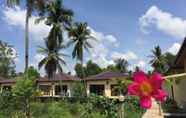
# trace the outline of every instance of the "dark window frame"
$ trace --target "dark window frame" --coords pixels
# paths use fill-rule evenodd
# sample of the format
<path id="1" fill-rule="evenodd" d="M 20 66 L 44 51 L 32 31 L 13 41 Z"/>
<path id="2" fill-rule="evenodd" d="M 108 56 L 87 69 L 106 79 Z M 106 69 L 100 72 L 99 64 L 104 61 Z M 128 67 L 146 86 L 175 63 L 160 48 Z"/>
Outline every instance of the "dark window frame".
<path id="1" fill-rule="evenodd" d="M 105 94 L 105 85 L 103 84 L 93 84 L 89 85 L 90 94 L 92 94 L 92 93 L 97 95 L 104 96 Z"/>

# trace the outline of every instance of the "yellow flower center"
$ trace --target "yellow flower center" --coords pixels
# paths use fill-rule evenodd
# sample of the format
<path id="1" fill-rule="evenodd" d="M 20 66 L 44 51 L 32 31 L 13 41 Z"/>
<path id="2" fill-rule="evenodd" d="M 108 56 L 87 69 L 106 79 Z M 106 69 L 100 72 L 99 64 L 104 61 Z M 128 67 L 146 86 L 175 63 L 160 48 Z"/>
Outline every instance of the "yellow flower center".
<path id="1" fill-rule="evenodd" d="M 148 96 L 150 93 L 151 95 L 152 89 L 153 91 L 151 84 L 145 81 L 141 83 L 140 88 L 141 91 L 143 95 Z"/>

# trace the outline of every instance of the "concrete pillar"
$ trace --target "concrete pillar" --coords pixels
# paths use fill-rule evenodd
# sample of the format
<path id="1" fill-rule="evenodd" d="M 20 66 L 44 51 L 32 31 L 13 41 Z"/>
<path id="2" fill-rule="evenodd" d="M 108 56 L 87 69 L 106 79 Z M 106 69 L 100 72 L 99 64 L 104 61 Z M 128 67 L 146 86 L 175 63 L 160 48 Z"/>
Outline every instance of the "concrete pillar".
<path id="1" fill-rule="evenodd" d="M 67 84 L 67 89 L 68 97 L 71 97 L 71 89 L 69 84 Z"/>
<path id="2" fill-rule="evenodd" d="M 50 88 L 50 95 L 48 96 L 54 96 L 55 94 L 55 84 L 53 82 L 50 86 L 49 84 Z"/>
<path id="3" fill-rule="evenodd" d="M 109 82 L 107 82 L 104 84 L 105 88 L 105 95 L 106 97 L 110 97 L 111 95 L 110 85 Z"/>
<path id="4" fill-rule="evenodd" d="M 52 91 L 51 95 L 52 97 L 55 96 L 55 84 L 53 83 L 51 87 L 52 90 L 51 93 Z"/>
<path id="5" fill-rule="evenodd" d="M 87 84 L 86 89 L 87 94 L 89 97 L 90 93 L 90 89 L 88 88 L 90 88 L 89 84 Z"/>

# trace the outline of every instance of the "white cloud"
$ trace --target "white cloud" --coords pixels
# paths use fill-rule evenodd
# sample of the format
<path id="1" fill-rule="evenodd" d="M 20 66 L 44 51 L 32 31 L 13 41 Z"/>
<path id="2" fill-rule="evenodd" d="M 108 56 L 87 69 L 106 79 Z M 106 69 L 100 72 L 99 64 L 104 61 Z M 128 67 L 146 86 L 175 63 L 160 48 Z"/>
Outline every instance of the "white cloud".
<path id="1" fill-rule="evenodd" d="M 89 28 L 91 31 L 91 35 L 96 38 L 96 41 L 92 40 L 90 40 L 90 42 L 93 47 L 94 48 L 90 50 L 91 54 L 90 56 L 85 59 L 87 60 L 91 59 L 92 60 L 103 68 L 104 68 L 110 64 L 113 64 L 113 60 L 109 59 L 108 58 L 111 53 L 111 52 L 114 47 L 118 47 L 119 46 L 119 42 L 118 41 L 114 36 L 109 34 L 107 35 L 103 34 L 102 32 L 98 32 L 93 29 L 90 26 Z"/>
<path id="2" fill-rule="evenodd" d="M 137 64 L 138 67 L 143 68 L 145 67 L 146 63 L 142 60 L 140 60 Z"/>
<path id="3" fill-rule="evenodd" d="M 4 19 L 8 25 L 13 26 L 19 27 L 20 28 L 24 30 L 25 28 L 25 20 L 26 10 L 24 10 L 19 7 L 14 7 L 16 8 L 7 8 L 3 10 L 4 18 Z M 32 37 L 33 35 L 33 39 L 38 40 L 40 40 L 46 37 L 47 37 L 48 33 L 50 29 L 50 27 L 46 26 L 44 23 L 44 21 L 42 21 L 38 24 L 35 24 L 35 20 L 39 17 L 33 16 L 29 19 L 30 24 L 29 22 L 29 30 L 31 34 Z"/>
<path id="4" fill-rule="evenodd" d="M 133 52 L 132 51 L 128 51 L 127 53 L 113 52 L 112 55 L 112 59 L 114 59 L 114 60 L 119 58 L 123 58 L 129 61 L 130 60 L 134 60 L 138 59 L 137 55 Z"/>
<path id="5" fill-rule="evenodd" d="M 41 54 L 37 53 L 34 57 L 31 64 L 30 65 L 38 69 L 38 64 L 45 56 Z"/>
<path id="6" fill-rule="evenodd" d="M 44 57 L 45 59 L 45 56 L 40 54 L 36 54 L 34 57 L 34 59 L 38 62 L 42 60 Z"/>
<path id="7" fill-rule="evenodd" d="M 39 63 L 45 56 L 41 54 L 37 53 L 38 54 L 34 55 L 32 62 L 28 65 L 31 66 L 33 66 L 35 68 L 40 72 L 41 76 L 44 76 L 45 74 L 45 72 L 43 68 L 40 70 L 38 69 L 38 65 Z"/>
<path id="8" fill-rule="evenodd" d="M 171 13 L 163 11 L 156 6 L 153 6 L 148 9 L 148 10 L 144 15 L 139 18 L 140 25 L 142 30 L 146 32 L 148 32 L 149 31 L 145 28 L 151 28 L 149 27 L 153 26 L 159 30 L 171 36 L 173 36 L 177 38 L 184 38 L 186 35 L 186 20 L 183 19 L 179 17 L 173 16 Z"/>
<path id="9" fill-rule="evenodd" d="M 129 70 L 135 71 L 135 68 L 138 67 L 142 70 L 146 70 L 147 69 L 146 66 L 147 65 L 145 61 L 143 60 L 138 60 L 136 63 L 130 66 L 129 65 Z"/>
<path id="10" fill-rule="evenodd" d="M 182 46 L 178 43 L 174 43 L 168 50 L 168 52 L 174 55 L 176 55 L 180 49 L 181 47 Z"/>
<path id="11" fill-rule="evenodd" d="M 116 47 L 120 46 L 119 45 L 119 43 L 116 38 L 117 37 L 115 37 L 112 35 L 106 35 L 104 39 L 106 40 L 104 41 L 107 41 L 112 44 Z"/>

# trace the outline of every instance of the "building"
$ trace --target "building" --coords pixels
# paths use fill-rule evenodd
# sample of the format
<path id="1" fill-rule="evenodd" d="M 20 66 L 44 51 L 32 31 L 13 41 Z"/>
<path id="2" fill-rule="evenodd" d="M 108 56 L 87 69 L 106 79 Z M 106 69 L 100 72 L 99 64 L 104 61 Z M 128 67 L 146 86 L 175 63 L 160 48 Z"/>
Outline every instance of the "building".
<path id="1" fill-rule="evenodd" d="M 117 93 L 119 92 L 114 88 L 117 88 L 118 85 L 117 84 L 118 80 L 125 80 L 128 76 L 128 74 L 127 73 L 115 72 L 104 72 L 99 74 L 85 78 L 86 86 L 86 90 L 88 95 L 90 95 L 92 93 L 99 95 L 105 96 L 111 98 L 117 98 L 119 97 L 121 93 Z M 62 73 L 64 74 L 56 74 L 54 77 L 54 79 L 47 79 L 47 77 L 40 78 L 36 80 L 37 85 L 39 89 L 41 92 L 41 97 L 72 97 L 72 91 L 73 85 L 76 81 L 77 82 L 82 80 L 77 77 L 66 74 Z M 4 89 L 9 89 L 9 91 L 16 82 L 16 80 L 12 79 L 0 79 L 0 83 L 1 91 Z M 125 93 L 124 91 L 123 94 Z"/>
<path id="2" fill-rule="evenodd" d="M 72 95 L 72 88 L 73 84 L 77 81 L 79 81 L 81 80 L 77 77 L 62 73 L 60 74 L 56 74 L 54 77 L 54 79 L 48 79 L 47 77 L 43 77 L 36 80 L 37 86 L 41 92 L 41 97 L 62 97 L 60 96 L 67 97 L 71 97 Z M 16 82 L 16 80 L 14 79 L 0 79 L 0 83 L 1 91 L 4 89 L 9 89 L 9 91 Z"/>
<path id="3" fill-rule="evenodd" d="M 128 78 L 128 73 L 114 72 L 105 72 L 92 76 L 86 78 L 87 88 L 87 94 L 90 95 L 92 93 L 99 95 L 101 95 L 111 98 L 117 98 L 121 95 L 120 94 L 117 90 L 118 89 L 116 89 L 118 85 L 117 84 L 118 80 L 124 80 Z M 124 90 L 122 94 L 125 94 L 125 92 Z"/>
<path id="4" fill-rule="evenodd" d="M 177 103 L 180 107 L 185 108 L 186 108 L 186 91 L 185 93 L 186 85 L 186 79 L 185 79 L 186 77 L 182 77 L 182 78 L 173 79 L 173 84 L 171 92 L 172 91 L 171 93 L 170 93 L 173 98 Z M 186 37 L 177 55 L 173 66 L 170 71 L 175 74 L 186 73 Z"/>

